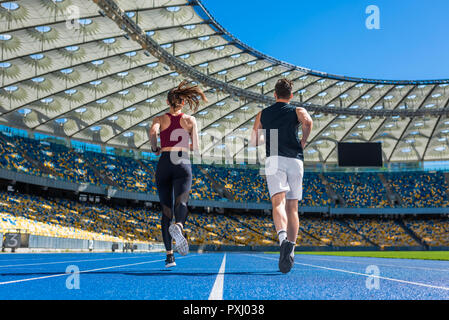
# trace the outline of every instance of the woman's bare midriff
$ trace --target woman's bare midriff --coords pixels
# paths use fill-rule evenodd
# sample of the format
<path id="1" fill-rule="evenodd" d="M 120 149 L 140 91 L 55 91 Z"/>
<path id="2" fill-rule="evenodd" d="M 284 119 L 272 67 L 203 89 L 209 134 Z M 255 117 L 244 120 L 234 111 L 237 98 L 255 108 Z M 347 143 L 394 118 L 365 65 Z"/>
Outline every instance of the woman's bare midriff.
<path id="1" fill-rule="evenodd" d="M 163 148 L 162 147 L 161 152 L 179 152 L 179 151 L 187 153 L 191 151 L 185 148 L 171 147 L 166 147 L 168 148 Z"/>

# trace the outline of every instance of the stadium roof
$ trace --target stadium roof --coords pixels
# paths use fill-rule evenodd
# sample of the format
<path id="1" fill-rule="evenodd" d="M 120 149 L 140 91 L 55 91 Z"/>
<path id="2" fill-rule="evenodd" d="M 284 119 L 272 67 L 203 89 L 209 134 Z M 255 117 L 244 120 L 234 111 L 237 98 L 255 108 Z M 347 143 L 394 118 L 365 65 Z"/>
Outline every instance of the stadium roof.
<path id="1" fill-rule="evenodd" d="M 305 106 L 313 115 L 315 127 L 305 154 L 308 162 L 336 162 L 336 141 L 382 141 L 385 161 L 416 161 L 449 159 L 449 80 L 402 81 L 365 79 L 333 75 L 292 65 L 262 54 L 229 34 L 213 17 L 200 1 L 171 0 L 29 0 L 0 2 L 0 78 L 0 124 L 76 140 L 144 151 L 149 151 L 148 129 L 153 117 L 166 112 L 166 93 L 184 78 L 199 83 L 207 92 L 209 102 L 201 107 L 195 115 L 200 123 L 203 155 L 214 156 L 225 153 L 237 159 L 255 158 L 257 151 L 246 144 L 255 116 L 261 109 L 273 102 L 274 83 L 281 77 L 293 79 L 295 87 L 294 104 Z"/>

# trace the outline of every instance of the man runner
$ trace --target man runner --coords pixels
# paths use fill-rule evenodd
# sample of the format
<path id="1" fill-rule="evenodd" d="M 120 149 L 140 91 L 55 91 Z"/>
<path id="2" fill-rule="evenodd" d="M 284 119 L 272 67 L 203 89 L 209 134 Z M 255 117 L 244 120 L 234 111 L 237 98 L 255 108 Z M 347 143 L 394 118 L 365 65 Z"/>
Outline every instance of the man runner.
<path id="1" fill-rule="evenodd" d="M 251 137 L 252 146 L 258 146 L 266 142 L 266 153 L 265 172 L 273 210 L 273 218 L 280 244 L 279 270 L 283 273 L 287 273 L 292 269 L 294 262 L 294 252 L 299 226 L 298 203 L 302 198 L 303 164 L 304 159 L 303 151 L 313 126 L 313 122 L 309 114 L 304 108 L 291 106 L 289 103 L 293 97 L 293 82 L 287 79 L 280 79 L 275 86 L 275 93 L 276 103 L 260 112 L 256 118 Z M 302 127 L 302 139 L 298 136 L 300 124 Z"/>

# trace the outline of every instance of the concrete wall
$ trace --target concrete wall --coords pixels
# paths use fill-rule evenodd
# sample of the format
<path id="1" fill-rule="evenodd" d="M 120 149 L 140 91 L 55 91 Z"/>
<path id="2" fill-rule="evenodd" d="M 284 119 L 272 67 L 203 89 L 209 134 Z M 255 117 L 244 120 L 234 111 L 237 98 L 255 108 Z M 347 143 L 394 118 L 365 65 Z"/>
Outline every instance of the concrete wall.
<path id="1" fill-rule="evenodd" d="M 88 249 L 88 240 L 70 239 L 59 238 L 53 237 L 47 237 L 32 235 L 30 236 L 29 248 L 48 249 Z"/>
<path id="2" fill-rule="evenodd" d="M 103 251 L 112 252 L 112 246 L 114 242 L 102 241 L 91 240 L 71 239 L 52 237 L 46 237 L 42 236 L 30 235 L 29 244 L 29 249 L 49 249 L 72 250 L 81 250 L 86 251 L 91 249 L 94 251 Z M 157 244 L 152 245 L 139 243 L 136 250 L 141 251 L 160 250 L 161 246 Z M 119 245 L 117 251 L 122 251 L 125 243 L 119 242 L 115 242 Z"/>
<path id="3" fill-rule="evenodd" d="M 29 249 L 68 250 L 73 250 L 88 251 L 91 245 L 93 251 L 101 251 L 112 252 L 112 246 L 113 242 L 101 241 L 94 241 L 90 244 L 88 240 L 59 238 L 30 235 L 29 244 Z M 320 246 L 318 247 L 296 247 L 296 251 L 326 252 L 341 251 L 426 251 L 424 247 L 417 246 L 401 247 L 387 247 L 383 250 L 376 247 L 338 247 Z M 279 246 L 228 246 L 206 245 L 191 245 L 189 249 L 193 252 L 201 251 L 210 252 L 235 252 L 242 251 L 265 252 L 279 252 Z M 159 243 L 151 244 L 138 243 L 136 251 L 142 252 L 157 251 L 164 251 L 164 245 Z M 449 247 L 429 247 L 428 250 L 433 251 L 449 251 Z M 118 246 L 117 252 L 122 252 L 124 245 L 122 242 L 117 242 Z M 0 249 L 3 241 L 3 234 L 0 233 Z"/>

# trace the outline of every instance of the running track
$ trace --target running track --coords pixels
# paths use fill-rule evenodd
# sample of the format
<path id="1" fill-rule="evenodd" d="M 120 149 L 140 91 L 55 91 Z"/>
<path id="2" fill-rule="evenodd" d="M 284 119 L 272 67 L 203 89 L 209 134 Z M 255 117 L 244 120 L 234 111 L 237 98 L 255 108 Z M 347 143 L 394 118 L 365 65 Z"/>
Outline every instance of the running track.
<path id="1" fill-rule="evenodd" d="M 93 253 L 89 254 L 0 254 L 0 300 L 35 299 L 110 299 L 139 300 L 144 299 L 157 300 L 161 299 L 174 300 L 184 299 L 193 300 L 221 299 L 228 300 L 267 300 L 271 299 L 280 300 L 300 299 L 304 300 L 363 299 L 449 299 L 449 261 L 435 261 L 296 255 L 294 270 L 285 276 L 278 271 L 277 263 L 278 255 L 257 253 L 192 253 L 186 257 L 176 256 L 177 267 L 167 270 L 164 266 L 165 255 L 161 253 L 131 254 L 122 253 Z M 67 279 L 66 268 L 71 265 L 77 266 L 79 270 L 79 289 L 69 290 L 66 286 Z M 371 265 L 376 265 L 379 270 L 379 288 L 369 290 L 366 285 L 368 277 L 367 267 Z"/>

